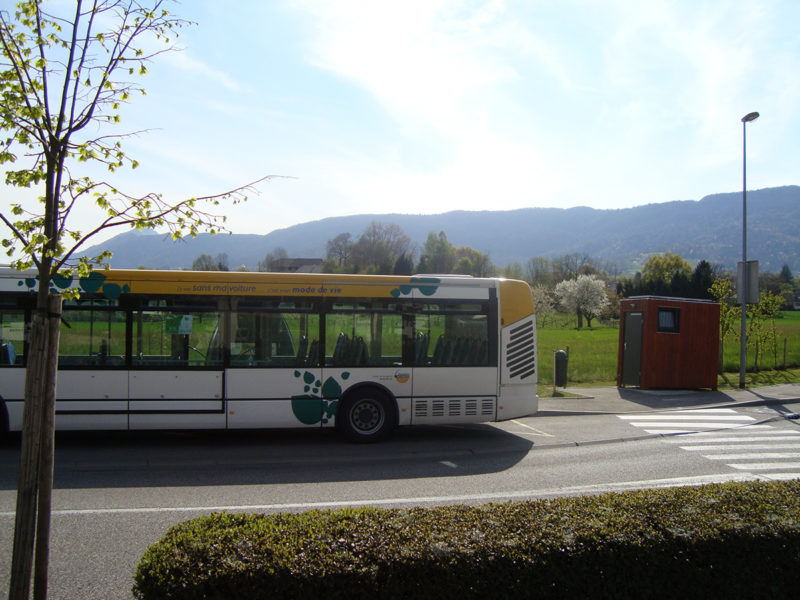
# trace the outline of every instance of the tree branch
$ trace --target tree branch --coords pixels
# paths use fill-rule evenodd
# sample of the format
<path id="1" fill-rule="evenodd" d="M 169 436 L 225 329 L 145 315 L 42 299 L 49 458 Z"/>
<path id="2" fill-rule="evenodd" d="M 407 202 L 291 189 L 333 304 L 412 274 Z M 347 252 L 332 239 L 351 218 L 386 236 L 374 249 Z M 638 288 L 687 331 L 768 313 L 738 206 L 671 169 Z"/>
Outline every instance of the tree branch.
<path id="1" fill-rule="evenodd" d="M 245 193 L 250 192 L 258 193 L 256 186 L 261 183 L 282 176 L 270 175 L 219 194 L 187 199 L 175 204 L 168 204 L 162 200 L 160 195 L 151 193 L 141 197 L 133 197 L 117 191 L 109 184 L 105 182 L 94 184 L 80 191 L 79 195 L 83 195 L 102 187 L 108 188 L 126 201 L 128 205 L 118 210 L 111 208 L 114 214 L 107 217 L 96 227 L 78 239 L 75 243 L 58 261 L 59 269 L 69 264 L 69 260 L 82 245 L 101 231 L 125 225 L 138 228 L 154 228 L 156 223 L 166 226 L 173 235 L 185 229 L 186 225 L 180 224 L 182 211 L 189 210 L 194 214 L 195 224 L 212 232 L 228 231 L 222 226 L 216 225 L 220 219 L 224 220 L 223 216 L 199 210 L 192 205 L 197 202 L 205 202 L 221 200 L 229 198 L 236 198 L 235 203 L 246 199 Z M 146 218 L 141 215 L 130 214 L 142 209 L 142 205 L 156 205 L 156 212 L 148 212 Z M 169 215 L 177 215 L 177 220 L 168 221 Z"/>

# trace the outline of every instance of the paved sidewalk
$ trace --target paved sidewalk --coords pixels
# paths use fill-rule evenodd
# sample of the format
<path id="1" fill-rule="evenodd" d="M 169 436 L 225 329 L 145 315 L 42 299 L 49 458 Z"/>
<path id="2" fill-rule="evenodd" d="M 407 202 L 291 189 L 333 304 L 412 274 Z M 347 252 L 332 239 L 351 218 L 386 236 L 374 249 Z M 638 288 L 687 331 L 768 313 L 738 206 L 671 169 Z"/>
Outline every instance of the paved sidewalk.
<path id="1" fill-rule="evenodd" d="M 643 390 L 636 388 L 598 387 L 589 388 L 577 387 L 556 390 L 569 397 L 540 398 L 538 416 L 559 415 L 577 413 L 585 414 L 628 413 L 684 408 L 706 408 L 720 406 L 743 406 L 800 403 L 800 384 L 794 383 L 737 390 L 722 391 L 698 390 Z"/>

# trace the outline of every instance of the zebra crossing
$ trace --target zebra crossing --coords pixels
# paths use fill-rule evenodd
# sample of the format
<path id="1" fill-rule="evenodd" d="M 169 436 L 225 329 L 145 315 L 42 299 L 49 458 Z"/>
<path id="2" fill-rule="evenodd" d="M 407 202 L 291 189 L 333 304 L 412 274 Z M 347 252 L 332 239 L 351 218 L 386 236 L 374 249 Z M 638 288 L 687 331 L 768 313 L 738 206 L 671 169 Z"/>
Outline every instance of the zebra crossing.
<path id="1" fill-rule="evenodd" d="M 782 480 L 800 478 L 800 429 L 782 429 L 769 424 L 757 423 L 755 418 L 742 414 L 731 408 L 714 408 L 712 409 L 678 410 L 646 415 L 616 415 L 622 420 L 649 433 L 665 435 L 664 441 L 678 446 L 685 451 L 697 453 L 710 460 L 717 461 L 739 471 L 751 473 L 759 477 Z"/>

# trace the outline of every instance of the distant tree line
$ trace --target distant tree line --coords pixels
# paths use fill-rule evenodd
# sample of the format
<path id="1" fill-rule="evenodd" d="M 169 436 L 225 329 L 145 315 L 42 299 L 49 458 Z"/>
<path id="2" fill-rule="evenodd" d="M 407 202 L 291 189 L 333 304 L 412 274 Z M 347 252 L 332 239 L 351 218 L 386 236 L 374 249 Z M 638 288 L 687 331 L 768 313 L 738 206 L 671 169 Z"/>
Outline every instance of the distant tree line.
<path id="1" fill-rule="evenodd" d="M 579 328 L 586 322 L 590 328 L 594 318 L 613 319 L 619 316 L 619 298 L 647 295 L 720 300 L 720 290 L 734 289 L 735 275 L 705 260 L 700 260 L 695 267 L 679 255 L 667 252 L 650 256 L 639 271 L 630 276 L 622 275 L 616 264 L 597 260 L 585 253 L 572 253 L 554 257 L 533 256 L 524 263 L 517 262 L 501 267 L 493 264 L 488 253 L 468 246 L 455 246 L 448 240 L 445 231 L 430 232 L 421 248 L 416 248 L 411 239 L 398 225 L 372 221 L 358 237 L 349 232 L 344 232 L 327 241 L 322 272 L 407 275 L 422 274 L 459 274 L 480 277 L 497 276 L 525 280 L 530 284 L 540 323 L 544 323 L 557 308 L 575 314 Z M 760 273 L 759 279 L 760 290 L 780 299 L 778 303 L 791 308 L 798 283 L 785 264 L 779 273 Z M 219 254 L 216 258 L 203 254 L 196 259 L 191 267 L 195 270 L 229 270 L 227 254 Z M 278 271 L 280 262 L 290 257 L 284 248 L 276 248 L 259 261 L 257 267 L 258 271 Z M 726 287 L 714 284 L 721 280 L 729 281 Z M 736 299 L 726 298 L 724 302 L 733 303 Z"/>
<path id="2" fill-rule="evenodd" d="M 460 274 L 484 277 L 496 275 L 497 269 L 487 254 L 470 247 L 456 247 L 448 241 L 445 232 L 430 233 L 425 243 L 419 251 L 419 261 L 415 264 L 416 251 L 409 236 L 397 224 L 386 225 L 373 221 L 356 240 L 349 231 L 342 233 L 329 240 L 326 245 L 326 257 L 322 271 L 335 273 L 395 274 L 399 275 L 426 274 Z"/>
<path id="3" fill-rule="evenodd" d="M 198 271 L 229 271 L 228 258 L 227 253 L 221 253 L 214 257 L 204 253 L 200 255 L 193 261 L 191 270 Z"/>
<path id="4" fill-rule="evenodd" d="M 621 277 L 617 283 L 617 292 L 620 297 L 627 297 L 645 295 L 666 296 L 703 299 L 713 299 L 710 289 L 718 274 L 711 264 L 704 260 L 699 261 L 693 271 L 689 262 L 676 254 L 665 252 L 664 254 L 651 256 L 646 262 L 641 272 L 637 272 L 633 277 Z"/>

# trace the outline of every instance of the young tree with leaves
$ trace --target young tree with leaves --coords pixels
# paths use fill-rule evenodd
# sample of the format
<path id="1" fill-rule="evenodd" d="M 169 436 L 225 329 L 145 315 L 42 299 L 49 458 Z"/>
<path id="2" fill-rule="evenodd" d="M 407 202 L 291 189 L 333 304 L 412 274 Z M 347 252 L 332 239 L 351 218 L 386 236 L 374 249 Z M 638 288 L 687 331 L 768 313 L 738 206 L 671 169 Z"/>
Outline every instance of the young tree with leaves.
<path id="1" fill-rule="evenodd" d="M 278 247 L 274 251 L 269 253 L 261 260 L 257 264 L 257 270 L 260 272 L 273 272 L 278 271 L 280 262 L 289 258 L 288 252 L 282 247 Z"/>
<path id="2" fill-rule="evenodd" d="M 676 276 L 684 277 L 688 280 L 692 274 L 692 266 L 684 259 L 680 255 L 669 252 L 665 252 L 664 254 L 651 256 L 645 263 L 642 270 L 642 277 L 644 282 L 652 284 L 659 283 L 668 286 Z"/>
<path id="3" fill-rule="evenodd" d="M 724 344 L 727 337 L 732 334 L 737 334 L 733 326 L 738 323 L 740 311 L 734 302 L 734 294 L 733 285 L 730 279 L 726 278 L 717 278 L 708 290 L 711 295 L 720 305 L 720 337 L 719 360 L 719 372 L 723 373 L 723 356 Z"/>
<path id="4" fill-rule="evenodd" d="M 97 232 L 122 226 L 140 229 L 162 227 L 169 230 L 174 238 L 224 230 L 225 217 L 200 207 L 217 205 L 221 200 L 242 201 L 250 184 L 220 195 L 169 202 L 156 192 L 139 197 L 125 194 L 110 182 L 79 175 L 91 162 L 104 168 L 111 174 L 124 167 L 136 168 L 138 163 L 127 155 L 121 145 L 126 136 L 105 133 L 105 126 L 120 123 L 120 107 L 143 89 L 133 81 L 146 73 L 149 60 L 171 48 L 172 39 L 187 22 L 168 13 L 164 0 L 85 0 L 47 5 L 41 0 L 18 1 L 12 12 L 0 11 L 0 127 L 8 136 L 0 142 L 0 164 L 7 165 L 5 185 L 41 189 L 37 206 L 23 202 L 10 204 L 10 215 L 0 211 L 0 219 L 10 233 L 1 242 L 16 269 L 35 269 L 38 276 L 38 292 L 26 354 L 25 406 L 9 599 L 18 600 L 28 598 L 35 550 L 34 599 L 46 599 L 53 455 L 53 433 L 61 294 L 50 292 L 54 282 L 70 297 L 78 295 L 69 283 L 74 275 L 87 276 L 92 267 L 106 263 L 111 254 L 76 258 L 75 253 Z M 98 213 L 97 224 L 88 231 L 78 231 L 72 224 L 72 214 L 92 208 Z"/>
<path id="5" fill-rule="evenodd" d="M 771 349 L 773 356 L 773 367 L 777 366 L 777 330 L 775 324 L 775 319 L 779 312 L 784 298 L 769 291 L 760 292 L 759 303 L 748 305 L 747 342 L 755 346 L 754 359 L 756 370 L 758 370 L 759 358 Z"/>
<path id="6" fill-rule="evenodd" d="M 193 260 L 191 269 L 194 271 L 229 271 L 228 258 L 227 253 L 219 253 L 216 258 L 211 257 L 210 255 L 203 253 Z"/>
<path id="7" fill-rule="evenodd" d="M 452 273 L 456 261 L 455 254 L 455 247 L 448 241 L 444 231 L 440 231 L 438 235 L 433 232 L 429 232 L 427 239 L 420 252 L 420 258 L 418 268 L 419 273 L 438 274 L 448 274 Z"/>
<path id="8" fill-rule="evenodd" d="M 484 253 L 469 246 L 463 246 L 455 248 L 455 255 L 456 261 L 453 270 L 454 273 L 468 275 L 475 277 L 493 277 L 496 272 L 496 267 L 491 261 L 488 253 Z"/>

